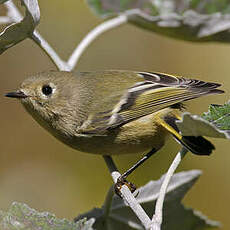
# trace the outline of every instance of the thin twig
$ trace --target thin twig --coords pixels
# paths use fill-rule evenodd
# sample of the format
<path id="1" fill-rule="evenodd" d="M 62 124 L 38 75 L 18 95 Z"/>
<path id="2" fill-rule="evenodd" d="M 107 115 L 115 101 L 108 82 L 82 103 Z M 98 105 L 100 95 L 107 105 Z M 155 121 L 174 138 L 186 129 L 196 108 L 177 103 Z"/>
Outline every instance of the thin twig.
<path id="1" fill-rule="evenodd" d="M 14 22 L 18 22 L 22 20 L 23 18 L 21 14 L 13 2 L 14 1 L 8 1 L 3 4 L 6 6 L 6 7 L 8 11 L 7 12 L 7 16 Z"/>
<path id="2" fill-rule="evenodd" d="M 181 151 L 177 154 L 169 168 L 165 176 L 159 192 L 159 196 L 157 200 L 155 208 L 155 212 L 152 219 L 153 221 L 153 225 L 152 229 L 155 230 L 160 230 L 161 228 L 163 212 L 163 206 L 164 200 L 167 190 L 169 184 L 172 177 L 174 173 L 181 161 L 188 151 L 186 148 L 182 147 Z"/>
<path id="3" fill-rule="evenodd" d="M 78 62 L 79 59 L 87 47 L 98 37 L 105 32 L 112 29 L 117 27 L 127 22 L 128 19 L 126 15 L 124 14 L 112 19 L 106 21 L 102 23 L 89 32 L 80 43 L 76 48 L 70 57 L 68 61 L 68 65 L 70 66 L 71 70 L 75 67 Z"/>
<path id="4" fill-rule="evenodd" d="M 39 32 L 35 30 L 32 35 L 31 38 L 47 55 L 53 63 L 59 70 L 64 71 L 70 71 L 71 69 L 67 63 L 63 61 L 55 51 L 49 44 L 40 34 Z"/>
<path id="5" fill-rule="evenodd" d="M 152 227 L 152 222 L 151 220 L 146 213 L 139 203 L 137 201 L 126 185 L 123 185 L 120 191 L 123 199 L 133 211 L 139 219 L 144 227 L 146 228 L 144 229 L 150 229 L 151 225 Z M 103 156 L 109 170 L 113 179 L 114 183 L 116 183 L 118 178 L 122 175 L 117 171 L 117 168 L 114 163 L 111 157 L 109 156 Z"/>
<path id="6" fill-rule="evenodd" d="M 31 38 L 47 55 L 54 64 L 59 70 L 64 70 L 69 71 L 70 69 L 67 63 L 62 60 L 57 54 L 54 50 L 44 38 L 35 30 L 32 35 Z M 12 1 L 9 1 L 5 3 L 6 6 L 8 11 L 7 14 L 8 16 L 13 22 L 17 22 L 21 21 L 23 17 L 17 8 Z"/>
<path id="7" fill-rule="evenodd" d="M 0 16 L 0 24 L 8 24 L 14 22 L 11 20 L 12 19 L 7 16 Z"/>
<path id="8" fill-rule="evenodd" d="M 49 44 L 39 33 L 35 30 L 31 38 L 47 55 L 59 70 L 62 70 L 69 71 L 73 70 L 86 48 L 101 35 L 105 32 L 112 29 L 117 27 L 127 22 L 128 18 L 126 14 L 123 14 L 117 17 L 106 21 L 99 25 L 88 33 L 80 43 L 75 49 L 70 57 L 67 62 L 63 61 Z M 8 10 L 8 17 L 11 19 L 15 22 L 19 22 L 23 18 L 22 16 L 13 2 L 10 1 L 5 3 Z"/>

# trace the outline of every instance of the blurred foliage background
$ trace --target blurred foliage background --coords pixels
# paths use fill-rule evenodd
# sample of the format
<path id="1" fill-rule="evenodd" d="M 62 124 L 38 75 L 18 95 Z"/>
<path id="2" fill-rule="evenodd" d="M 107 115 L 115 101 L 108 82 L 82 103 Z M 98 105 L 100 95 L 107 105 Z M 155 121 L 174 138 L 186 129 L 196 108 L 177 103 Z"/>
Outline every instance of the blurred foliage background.
<path id="1" fill-rule="evenodd" d="M 49 211 L 55 213 L 58 217 L 72 219 L 80 213 L 97 206 L 101 206 L 105 198 L 108 189 L 112 182 L 110 175 L 101 156 L 80 153 L 62 144 L 44 130 L 28 115 L 18 101 L 3 97 L 5 93 L 16 89 L 24 78 L 31 74 L 41 71 L 56 68 L 37 45 L 28 39 L 8 50 L 0 56 L 0 101 L 1 105 L 0 122 L 0 209 L 6 210 L 13 201 L 23 202 L 40 211 Z M 208 109 L 209 103 L 222 104 L 229 99 L 230 80 L 229 76 L 230 70 L 229 62 L 230 44 L 208 43 L 192 43 L 175 40 L 157 35 L 128 24 L 103 35 L 92 44 L 83 55 L 77 67 L 81 71 L 109 69 L 124 69 L 146 71 L 158 71 L 222 83 L 225 95 L 204 97 L 188 103 L 187 110 L 195 114 L 200 114 Z M 201 169 L 203 174 L 199 181 L 184 199 L 186 205 L 201 211 L 212 219 L 221 221 L 225 230 L 229 229 L 230 225 L 229 213 L 230 195 L 230 167 L 229 140 L 211 139 L 217 149 L 211 157 L 200 157 L 188 153 L 178 170 Z M 41 20 L 38 30 L 63 58 L 67 59 L 75 47 L 89 31 L 101 22 L 89 9 L 83 1 L 69 0 L 63 1 L 59 0 L 53 1 L 39 0 L 41 12 Z M 175 141 L 170 140 L 164 148 L 147 162 L 128 179 L 140 186 L 153 179 L 158 179 L 167 169 L 176 153 L 180 148 Z M 123 171 L 133 164 L 142 155 L 128 155 L 114 158 L 120 170 Z M 5 13 L 2 6 L 0 12 Z"/>

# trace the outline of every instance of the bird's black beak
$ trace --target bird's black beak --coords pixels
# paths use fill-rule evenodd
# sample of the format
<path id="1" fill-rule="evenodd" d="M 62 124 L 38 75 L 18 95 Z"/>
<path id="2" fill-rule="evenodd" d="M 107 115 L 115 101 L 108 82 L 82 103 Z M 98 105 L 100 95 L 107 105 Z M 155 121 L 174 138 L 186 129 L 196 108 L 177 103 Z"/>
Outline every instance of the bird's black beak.
<path id="1" fill-rule="evenodd" d="M 21 91 L 17 91 L 15 92 L 11 92 L 4 95 L 7 97 L 16 98 L 21 99 L 29 97 L 26 95 Z"/>

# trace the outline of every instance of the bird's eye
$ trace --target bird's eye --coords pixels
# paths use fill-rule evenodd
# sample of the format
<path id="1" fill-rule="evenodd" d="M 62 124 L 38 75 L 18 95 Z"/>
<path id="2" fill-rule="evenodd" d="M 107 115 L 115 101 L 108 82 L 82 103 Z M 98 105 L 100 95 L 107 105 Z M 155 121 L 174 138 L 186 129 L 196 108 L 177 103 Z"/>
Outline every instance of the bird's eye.
<path id="1" fill-rule="evenodd" d="M 42 88 L 42 93 L 47 96 L 51 95 L 53 91 L 53 89 L 48 85 L 44 85 Z"/>

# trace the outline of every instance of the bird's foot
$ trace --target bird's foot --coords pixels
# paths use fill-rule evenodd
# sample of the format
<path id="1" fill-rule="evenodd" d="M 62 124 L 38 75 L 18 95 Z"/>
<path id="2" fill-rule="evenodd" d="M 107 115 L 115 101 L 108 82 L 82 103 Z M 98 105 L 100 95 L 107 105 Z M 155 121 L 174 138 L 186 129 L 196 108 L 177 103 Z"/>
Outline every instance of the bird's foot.
<path id="1" fill-rule="evenodd" d="M 114 186 L 115 193 L 121 198 L 122 198 L 122 195 L 120 191 L 123 185 L 126 185 L 129 189 L 132 192 L 130 193 L 134 193 L 136 190 L 136 186 L 132 183 L 126 180 L 125 177 L 120 176 L 117 180 L 117 181 Z"/>

